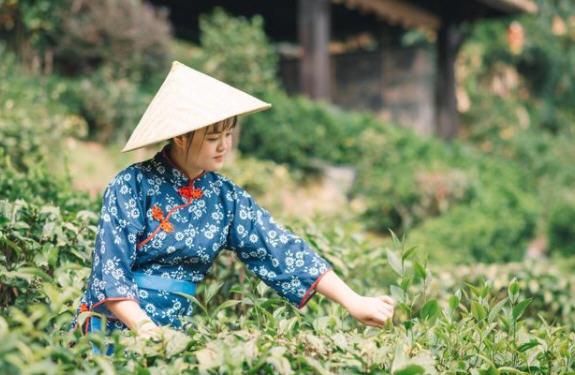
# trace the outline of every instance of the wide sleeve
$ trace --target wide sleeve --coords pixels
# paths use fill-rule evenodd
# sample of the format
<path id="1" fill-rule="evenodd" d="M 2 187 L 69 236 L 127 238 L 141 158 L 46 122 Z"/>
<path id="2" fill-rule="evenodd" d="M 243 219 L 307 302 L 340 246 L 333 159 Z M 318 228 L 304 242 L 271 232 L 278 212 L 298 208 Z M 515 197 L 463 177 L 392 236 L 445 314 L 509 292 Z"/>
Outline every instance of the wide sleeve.
<path id="1" fill-rule="evenodd" d="M 88 287 L 94 303 L 91 310 L 113 316 L 103 302 L 115 300 L 133 300 L 139 302 L 138 289 L 132 274 L 132 266 L 136 258 L 136 249 L 137 241 L 144 229 L 144 213 L 142 209 L 141 179 L 141 175 L 128 170 L 120 173 L 109 183 L 104 192 L 94 251 L 92 255 L 92 270 Z"/>
<path id="2" fill-rule="evenodd" d="M 230 225 L 227 240 L 227 248 L 233 250 L 241 261 L 267 285 L 298 308 L 302 309 L 316 292 L 316 287 L 321 279 L 332 267 L 328 261 L 312 250 L 308 244 L 301 238 L 277 223 L 267 210 L 259 206 L 247 191 L 233 183 L 233 206 Z"/>

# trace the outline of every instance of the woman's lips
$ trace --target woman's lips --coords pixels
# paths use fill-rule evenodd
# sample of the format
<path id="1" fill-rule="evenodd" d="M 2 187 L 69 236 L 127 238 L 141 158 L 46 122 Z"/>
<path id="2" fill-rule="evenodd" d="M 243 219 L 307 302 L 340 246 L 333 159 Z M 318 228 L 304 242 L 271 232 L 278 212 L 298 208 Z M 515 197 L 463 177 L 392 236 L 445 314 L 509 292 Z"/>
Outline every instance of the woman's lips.
<path id="1" fill-rule="evenodd" d="M 223 155 L 219 155 L 221 156 L 219 156 L 213 158 L 219 161 L 223 160 Z"/>

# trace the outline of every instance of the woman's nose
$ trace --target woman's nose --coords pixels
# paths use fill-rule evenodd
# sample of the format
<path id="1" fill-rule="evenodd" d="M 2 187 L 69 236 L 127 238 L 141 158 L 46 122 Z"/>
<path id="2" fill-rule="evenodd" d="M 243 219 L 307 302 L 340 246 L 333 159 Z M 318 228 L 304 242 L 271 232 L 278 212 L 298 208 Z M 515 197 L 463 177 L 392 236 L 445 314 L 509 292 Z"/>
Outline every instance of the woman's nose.
<path id="1" fill-rule="evenodd" d="M 224 143 L 221 139 L 218 143 L 217 148 L 217 150 L 221 152 L 221 151 L 225 150 L 225 141 Z"/>

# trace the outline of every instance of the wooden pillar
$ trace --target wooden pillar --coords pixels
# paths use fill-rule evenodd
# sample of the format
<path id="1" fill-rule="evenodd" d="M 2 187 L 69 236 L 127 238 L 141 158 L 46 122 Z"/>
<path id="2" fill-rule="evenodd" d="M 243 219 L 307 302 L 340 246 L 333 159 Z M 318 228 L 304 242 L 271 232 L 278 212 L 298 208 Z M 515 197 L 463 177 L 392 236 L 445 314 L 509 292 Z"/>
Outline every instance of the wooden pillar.
<path id="1" fill-rule="evenodd" d="M 459 121 L 457 109 L 456 88 L 455 65 L 457 54 L 464 40 L 464 36 L 459 30 L 458 24 L 445 20 L 441 24 L 438 34 L 437 67 L 436 96 L 436 118 L 437 134 L 440 138 L 447 139 L 457 138 Z"/>
<path id="2" fill-rule="evenodd" d="M 298 27 L 299 39 L 302 51 L 299 73 L 300 83 L 300 88 L 303 93 L 314 99 L 319 99 L 330 100 L 330 78 L 331 80 L 330 67 L 329 45 L 330 37 L 330 0 L 298 0 Z"/>

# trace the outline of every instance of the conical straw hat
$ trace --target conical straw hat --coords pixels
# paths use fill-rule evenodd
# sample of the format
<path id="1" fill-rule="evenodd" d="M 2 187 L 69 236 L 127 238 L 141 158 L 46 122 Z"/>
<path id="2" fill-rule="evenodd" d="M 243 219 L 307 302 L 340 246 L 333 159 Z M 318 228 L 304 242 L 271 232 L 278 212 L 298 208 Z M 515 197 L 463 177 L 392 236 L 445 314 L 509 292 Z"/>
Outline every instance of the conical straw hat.
<path id="1" fill-rule="evenodd" d="M 166 78 L 144 113 L 138 124 L 132 133 L 122 152 L 130 151 L 162 141 L 223 120 L 238 115 L 247 114 L 269 109 L 271 105 L 212 77 L 191 68 L 175 60 Z"/>

